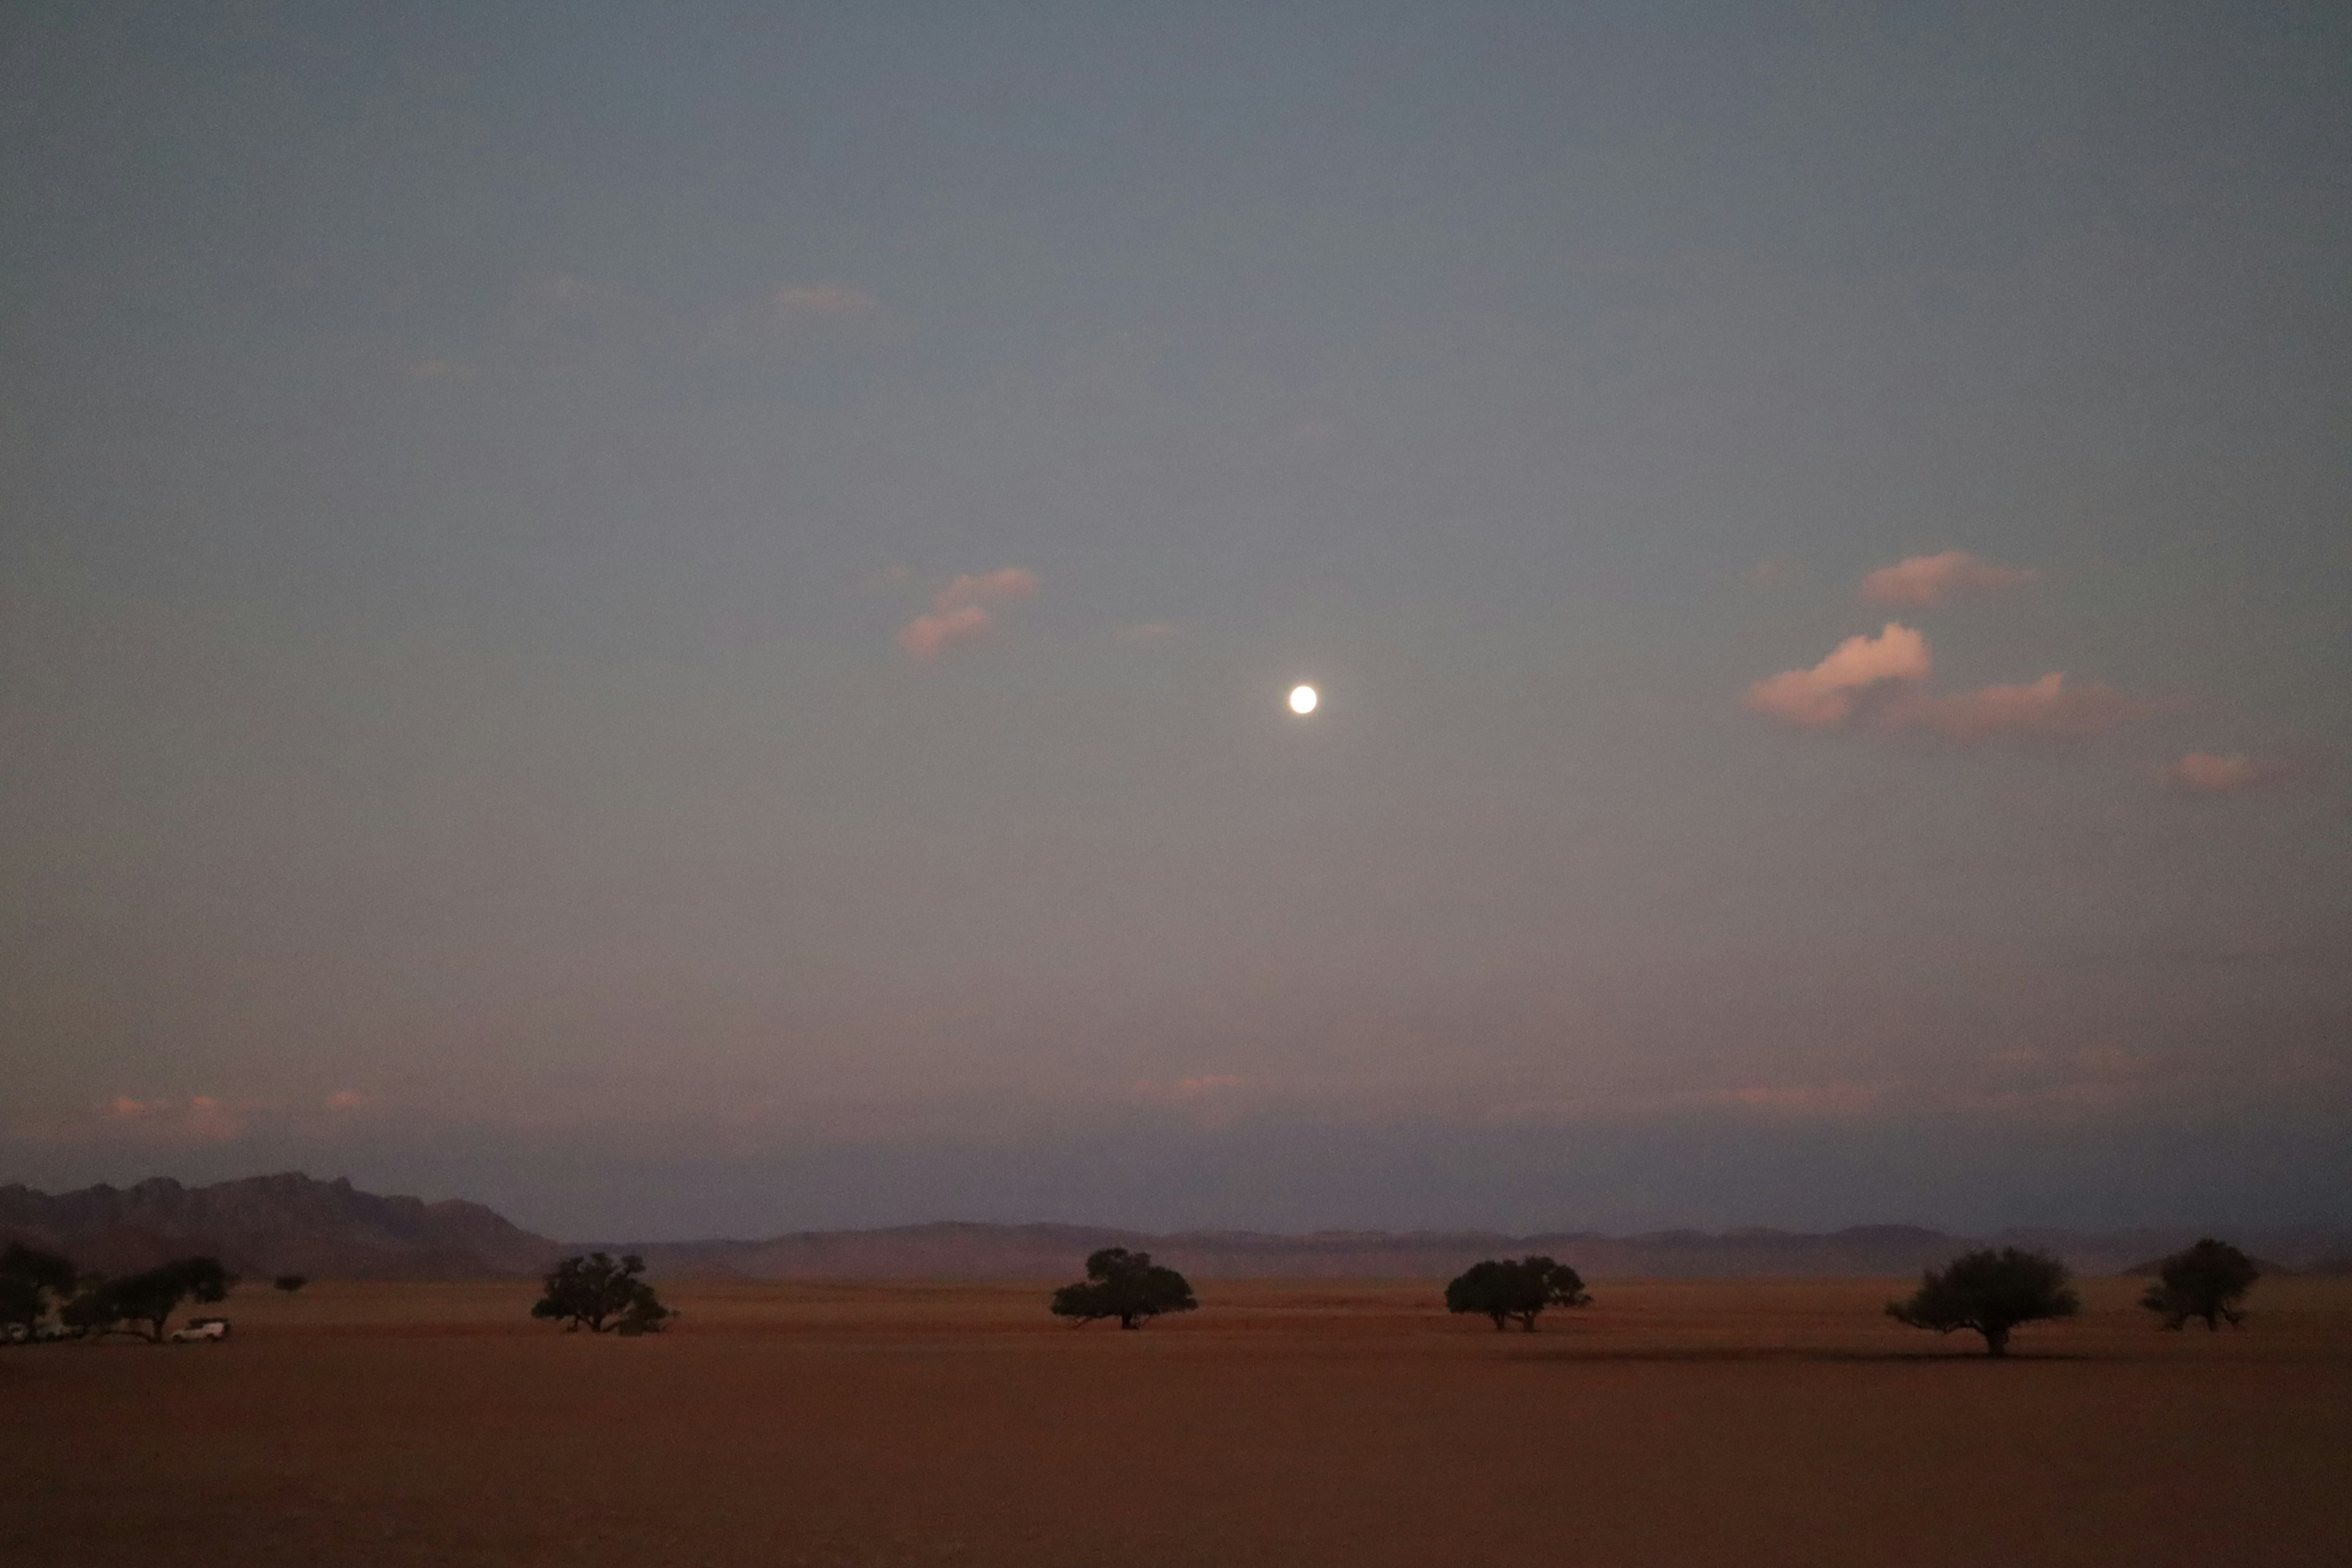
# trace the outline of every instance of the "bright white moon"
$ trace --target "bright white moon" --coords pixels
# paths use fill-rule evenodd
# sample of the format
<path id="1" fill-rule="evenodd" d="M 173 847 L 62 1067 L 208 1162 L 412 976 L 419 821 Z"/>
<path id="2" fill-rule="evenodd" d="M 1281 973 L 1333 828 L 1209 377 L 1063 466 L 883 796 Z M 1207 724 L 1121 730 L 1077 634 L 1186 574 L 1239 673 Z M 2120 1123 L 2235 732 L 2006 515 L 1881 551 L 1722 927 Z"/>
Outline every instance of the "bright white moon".
<path id="1" fill-rule="evenodd" d="M 1291 690 L 1288 697 L 1288 705 L 1295 713 L 1303 716 L 1312 713 L 1317 708 L 1319 700 L 1318 690 L 1310 685 L 1300 684 Z"/>

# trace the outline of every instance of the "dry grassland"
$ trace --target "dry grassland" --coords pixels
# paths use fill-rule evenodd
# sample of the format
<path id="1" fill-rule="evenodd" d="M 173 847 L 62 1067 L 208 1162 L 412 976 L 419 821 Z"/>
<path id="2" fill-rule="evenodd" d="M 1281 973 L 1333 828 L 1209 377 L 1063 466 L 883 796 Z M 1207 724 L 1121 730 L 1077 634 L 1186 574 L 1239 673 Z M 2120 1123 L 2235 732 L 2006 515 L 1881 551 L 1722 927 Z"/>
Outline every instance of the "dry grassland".
<path id="1" fill-rule="evenodd" d="M 795 1564 L 1211 1565 L 1916 1565 L 2352 1563 L 2352 1281 L 2266 1281 L 2246 1332 L 2159 1334 L 2133 1309 L 2131 1281 L 2091 1280 L 2084 1321 L 2025 1329 L 2006 1364 L 1881 1318 L 1897 1281 L 1600 1283 L 1598 1305 L 1524 1337 L 1443 1314 L 1433 1284 L 1203 1282 L 1202 1311 L 1131 1334 L 1048 1320 L 1042 1285 L 680 1285 L 665 1292 L 688 1314 L 673 1333 L 637 1342 L 566 1334 L 527 1320 L 527 1285 L 318 1285 L 291 1300 L 248 1287 L 229 1303 L 237 1335 L 221 1346 L 71 1345 L 0 1352 L 0 1563 L 34 1564 Z"/>

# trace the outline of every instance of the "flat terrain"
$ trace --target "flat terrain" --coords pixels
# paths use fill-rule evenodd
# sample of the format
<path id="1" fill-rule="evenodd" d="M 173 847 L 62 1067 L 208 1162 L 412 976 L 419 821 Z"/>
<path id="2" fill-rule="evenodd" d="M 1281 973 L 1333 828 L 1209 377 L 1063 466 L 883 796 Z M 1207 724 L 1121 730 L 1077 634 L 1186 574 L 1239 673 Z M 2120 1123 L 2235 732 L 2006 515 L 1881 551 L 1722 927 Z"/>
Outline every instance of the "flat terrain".
<path id="1" fill-rule="evenodd" d="M 1526 1336 L 1443 1314 L 1433 1284 L 1198 1282 L 1204 1309 L 1133 1334 L 1050 1321 L 1040 1285 L 689 1285 L 664 1292 L 688 1315 L 671 1334 L 635 1341 L 568 1335 L 528 1320 L 529 1285 L 317 1285 L 295 1299 L 247 1287 L 228 1303 L 236 1336 L 225 1344 L 152 1348 L 123 1342 L 0 1351 L 0 1562 L 66 1564 L 1003 1564 L 1029 1568 L 1201 1564 L 1997 1565 L 2352 1563 L 2352 1280 L 2265 1281 L 2245 1332 L 2162 1334 L 2133 1309 L 2134 1281 L 2090 1280 L 2084 1320 L 2023 1330 L 2007 1363 L 1882 1318 L 1897 1281 L 1597 1283 L 1598 1305 Z"/>

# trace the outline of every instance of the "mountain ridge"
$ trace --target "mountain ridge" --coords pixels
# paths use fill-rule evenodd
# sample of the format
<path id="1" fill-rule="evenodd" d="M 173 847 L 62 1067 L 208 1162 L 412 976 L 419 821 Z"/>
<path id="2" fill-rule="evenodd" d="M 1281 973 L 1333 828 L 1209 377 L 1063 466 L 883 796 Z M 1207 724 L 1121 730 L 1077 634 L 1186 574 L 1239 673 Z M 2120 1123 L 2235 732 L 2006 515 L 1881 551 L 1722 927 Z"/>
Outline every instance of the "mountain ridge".
<path id="1" fill-rule="evenodd" d="M 66 1253 L 83 1267 L 120 1272 L 186 1253 L 210 1253 L 248 1278 L 296 1271 L 320 1279 L 465 1279 L 530 1277 L 567 1254 L 593 1249 L 640 1254 L 657 1276 L 765 1280 L 837 1279 L 1057 1278 L 1073 1273 L 1087 1251 L 1112 1245 L 1141 1249 L 1198 1278 L 1444 1278 L 1486 1256 L 1549 1252 L 1591 1278 L 1773 1278 L 1912 1274 L 1972 1247 L 2018 1245 L 2052 1250 L 2082 1274 L 2118 1274 L 2196 1239 L 2207 1227 L 2149 1227 L 2100 1232 L 2040 1227 L 1973 1237 L 1898 1222 L 1861 1225 L 1822 1233 L 1749 1226 L 1714 1232 L 1677 1227 L 1616 1237 L 1588 1230 L 1333 1230 L 1291 1234 L 1214 1227 L 1160 1233 L 1054 1222 L 1017 1224 L 950 1220 L 857 1229 L 804 1230 L 756 1239 L 559 1242 L 519 1227 L 484 1204 L 368 1194 L 348 1181 L 283 1173 L 192 1187 L 167 1177 L 50 1194 L 16 1183 L 0 1186 L 0 1246 L 16 1239 Z M 2224 1227 L 2236 1244 L 2292 1268 L 2344 1265 L 2352 1234 L 2317 1228 Z"/>

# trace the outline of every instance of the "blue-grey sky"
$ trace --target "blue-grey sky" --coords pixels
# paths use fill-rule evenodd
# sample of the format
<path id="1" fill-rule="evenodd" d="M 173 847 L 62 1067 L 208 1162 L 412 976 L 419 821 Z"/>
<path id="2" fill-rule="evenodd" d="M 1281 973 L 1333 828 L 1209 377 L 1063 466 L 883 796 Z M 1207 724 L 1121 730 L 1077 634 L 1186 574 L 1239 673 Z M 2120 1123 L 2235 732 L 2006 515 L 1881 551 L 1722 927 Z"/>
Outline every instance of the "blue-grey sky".
<path id="1" fill-rule="evenodd" d="M 0 1175 L 48 1185 L 299 1166 L 385 1188 L 481 1197 L 550 1232 L 667 1236 L 957 1216 L 1271 1226 L 2352 1221 L 2352 20 L 2340 6 L 221 5 L 11 5 L 0 56 Z"/>

